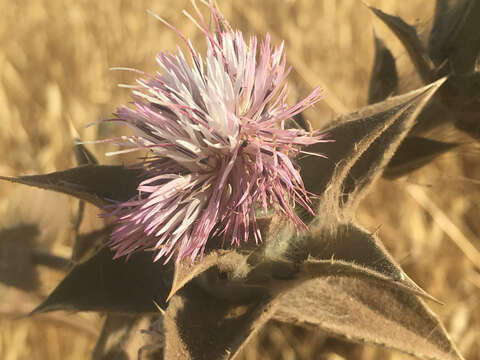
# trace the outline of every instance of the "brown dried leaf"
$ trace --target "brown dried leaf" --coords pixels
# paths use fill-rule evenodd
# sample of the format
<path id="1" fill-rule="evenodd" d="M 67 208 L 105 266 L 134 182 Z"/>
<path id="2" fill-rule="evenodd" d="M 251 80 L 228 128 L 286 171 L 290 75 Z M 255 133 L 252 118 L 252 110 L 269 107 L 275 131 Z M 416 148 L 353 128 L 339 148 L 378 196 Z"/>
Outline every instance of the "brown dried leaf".
<path id="1" fill-rule="evenodd" d="M 97 206 L 102 206 L 113 201 L 125 201 L 135 196 L 140 177 L 143 172 L 139 169 L 134 169 L 121 166 L 89 165 L 84 165 L 78 167 L 43 175 L 21 176 L 16 178 L 0 176 L 0 180 L 4 180 L 27 185 L 71 195 L 80 199 L 91 203 Z"/>
<path id="2" fill-rule="evenodd" d="M 127 260 L 123 259 L 113 259 L 113 254 L 108 248 L 104 248 L 87 261 L 75 266 L 42 304 L 32 311 L 32 314 L 41 313 L 58 310 L 93 311 L 112 313 L 128 313 L 132 314 L 159 313 L 154 302 L 164 308 L 173 275 L 173 270 L 171 266 L 152 261 L 152 254 L 147 252 L 141 252 L 134 254 Z"/>
<path id="3" fill-rule="evenodd" d="M 415 28 L 403 21 L 400 17 L 389 15 L 374 7 L 370 6 L 369 7 L 376 16 L 385 23 L 401 42 L 404 46 L 418 72 L 426 84 L 435 80 L 434 75 L 434 67 L 418 36 Z"/>
<path id="4" fill-rule="evenodd" d="M 279 321 L 321 329 L 326 332 L 353 341 L 371 343 L 388 347 L 422 358 L 441 360 L 463 359 L 452 343 L 442 325 L 429 309 L 413 294 L 400 286 L 389 286 L 388 282 L 379 281 L 372 278 L 361 277 L 350 271 L 335 271 L 332 263 L 329 274 L 305 282 L 293 289 L 284 293 L 279 300 L 274 317 Z"/>
<path id="5" fill-rule="evenodd" d="M 368 99 L 368 103 L 371 104 L 384 100 L 396 92 L 398 84 L 398 77 L 395 60 L 392 54 L 383 41 L 374 33 L 375 51 L 375 56 L 370 81 Z"/>
<path id="6" fill-rule="evenodd" d="M 455 148 L 461 144 L 457 143 L 451 143 L 415 136 L 408 136 L 402 143 L 384 171 L 383 176 L 389 179 L 394 179 L 403 176 L 420 168 L 426 165 L 439 156 Z"/>

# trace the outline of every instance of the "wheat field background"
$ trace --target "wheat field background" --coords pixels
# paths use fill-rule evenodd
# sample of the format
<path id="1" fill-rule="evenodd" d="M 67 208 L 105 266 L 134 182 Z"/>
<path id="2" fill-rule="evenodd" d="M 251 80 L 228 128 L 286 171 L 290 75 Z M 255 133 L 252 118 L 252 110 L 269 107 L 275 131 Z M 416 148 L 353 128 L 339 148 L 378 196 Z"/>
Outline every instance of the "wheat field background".
<path id="1" fill-rule="evenodd" d="M 205 45 L 200 31 L 181 13 L 182 9 L 194 12 L 189 1 L 141 0 L 130 1 L 58 0 L 0 0 L 0 174 L 10 176 L 49 172 L 74 166 L 70 123 L 85 141 L 113 135 L 119 129 L 85 125 L 110 116 L 117 106 L 128 101 L 129 91 L 118 87 L 117 83 L 133 83 L 134 74 L 108 70 L 116 66 L 129 67 L 152 72 L 156 70 L 155 53 L 174 49 L 179 40 L 174 33 L 145 11 L 150 9 L 174 25 L 201 47 Z M 445 305 L 429 304 L 440 317 L 463 355 L 468 359 L 480 359 L 480 183 L 479 148 L 471 139 L 463 138 L 451 129 L 445 128 L 435 134 L 438 138 L 461 140 L 466 144 L 411 175 L 392 182 L 381 180 L 363 203 L 358 214 L 359 222 L 372 231 L 377 229 L 386 246 L 403 267 L 407 274 Z M 373 63 L 373 30 L 386 40 L 398 62 L 402 89 L 410 89 L 419 84 L 405 50 L 386 28 L 375 19 L 364 3 L 353 0 L 297 0 L 235 1 L 219 0 L 219 6 L 232 25 L 247 34 L 263 35 L 270 33 L 275 44 L 285 40 L 288 61 L 293 67 L 290 79 L 292 101 L 307 94 L 315 86 L 322 84 L 328 92 L 326 98 L 305 116 L 317 127 L 339 114 L 350 111 L 366 104 L 370 70 Z M 63 273 L 38 267 L 41 284 L 38 290 L 26 292 L 0 284 L 0 358 L 5 360 L 26 359 L 88 359 L 102 325 L 102 316 L 94 314 L 55 313 L 32 317 L 25 317 L 56 285 Z M 2 183 L 0 187 L 0 226 L 4 228 L 21 223 L 37 223 L 42 229 L 34 248 L 69 257 L 72 243 L 72 219 L 77 203 L 63 195 Z M 244 359 L 411 359 L 407 355 L 371 346 L 350 346 L 340 341 L 328 340 L 318 334 L 271 323 L 244 351 Z M 370 4 L 388 13 L 400 15 L 410 23 L 418 23 L 420 31 L 428 31 L 433 13 L 434 1 L 412 0 L 407 1 L 371 0 Z M 91 145 L 90 149 L 102 163 L 118 163 L 122 159 L 105 156 L 107 145 Z M 101 223 L 94 208 L 88 208 L 83 230 L 99 227 Z M 145 341 L 144 335 L 136 334 L 131 346 L 132 352 Z"/>

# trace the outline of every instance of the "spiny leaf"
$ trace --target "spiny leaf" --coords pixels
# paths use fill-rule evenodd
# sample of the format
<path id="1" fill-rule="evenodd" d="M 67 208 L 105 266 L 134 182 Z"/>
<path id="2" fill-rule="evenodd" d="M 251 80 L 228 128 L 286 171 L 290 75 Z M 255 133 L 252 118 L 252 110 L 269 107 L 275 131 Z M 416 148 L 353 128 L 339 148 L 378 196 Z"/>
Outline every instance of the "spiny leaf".
<path id="1" fill-rule="evenodd" d="M 287 292 L 306 281 L 319 277 L 339 276 L 341 275 L 348 276 L 364 280 L 370 282 L 378 283 L 385 287 L 399 288 L 416 295 L 424 296 L 429 299 L 433 299 L 405 276 L 397 278 L 391 276 L 391 274 L 378 272 L 370 267 L 350 261 L 338 260 L 333 258 L 326 260 L 319 260 L 311 257 L 301 264 L 295 264 L 291 262 L 279 260 L 266 262 L 253 269 L 244 284 L 251 286 L 264 287 L 266 293 L 275 298 L 287 291 Z"/>
<path id="2" fill-rule="evenodd" d="M 390 256 L 377 236 L 362 229 L 358 225 L 350 224 L 337 224 L 333 231 L 326 225 L 324 229 L 320 230 L 315 226 L 312 227 L 312 235 L 308 242 L 307 246 L 312 257 L 317 260 L 333 260 L 338 261 L 355 266 L 359 266 L 382 278 L 388 279 L 394 283 L 403 286 L 410 291 L 416 294 L 432 300 L 437 301 L 423 290 L 409 278 L 391 256 Z"/>
<path id="3" fill-rule="evenodd" d="M 142 170 L 117 166 L 93 165 L 85 165 L 74 168 L 43 175 L 21 176 L 16 178 L 0 176 L 0 180 L 4 180 L 54 191 L 74 196 L 98 206 L 102 206 L 113 201 L 125 201 L 135 196 Z"/>
<path id="4" fill-rule="evenodd" d="M 74 151 L 76 160 L 78 165 L 80 165 L 93 164 L 98 165 L 99 163 L 95 156 L 89 151 L 81 141 L 80 139 L 76 138 L 74 140 Z"/>
<path id="5" fill-rule="evenodd" d="M 103 327 L 92 354 L 92 360 L 128 360 L 129 356 L 125 350 L 125 346 L 129 338 L 134 327 L 140 318 L 127 315 L 113 315 L 111 314 L 106 316 Z"/>
<path id="6" fill-rule="evenodd" d="M 78 260 L 77 256 L 79 244 L 78 243 L 80 227 L 83 220 L 85 208 L 85 203 L 83 200 L 79 200 L 78 205 L 77 211 L 73 219 L 73 226 L 74 240 L 71 258 L 73 262 Z"/>
<path id="7" fill-rule="evenodd" d="M 368 100 L 369 104 L 375 103 L 384 100 L 391 95 L 397 90 L 398 82 L 398 76 L 394 57 L 383 41 L 374 33 L 375 49 L 375 57 L 370 80 Z"/>
<path id="8" fill-rule="evenodd" d="M 193 263 L 188 259 L 184 261 L 175 264 L 175 269 L 171 289 L 167 297 L 167 301 L 179 290 L 187 283 L 213 266 L 217 263 L 218 257 L 218 252 L 215 251 L 206 256 L 202 259 Z"/>
<path id="9" fill-rule="evenodd" d="M 417 117 L 440 86 L 444 83 L 445 79 L 436 82 L 429 87 L 423 95 L 413 101 L 395 116 L 389 127 L 385 129 L 361 155 L 352 167 L 345 178 L 342 187 L 342 206 L 346 209 L 348 206 L 353 212 L 360 201 L 375 181 L 381 175 L 403 140 L 407 135 L 415 123 Z"/>
<path id="10" fill-rule="evenodd" d="M 77 165 L 83 165 L 92 164 L 99 165 L 98 161 L 95 157 L 84 145 L 81 141 L 78 134 L 71 123 L 71 132 L 74 138 L 74 145 L 73 147 Z M 83 220 L 85 208 L 85 202 L 79 199 L 77 211 L 74 217 L 73 222 L 73 229 L 74 237 L 73 248 L 72 252 L 71 259 L 75 262 L 79 260 L 79 231 L 81 224 Z"/>
<path id="11" fill-rule="evenodd" d="M 262 326 L 271 318 L 273 311 L 270 294 L 276 290 L 269 288 L 270 282 L 265 283 L 257 277 L 251 277 L 251 267 L 246 263 L 249 257 L 248 253 L 243 254 L 230 251 L 214 255 L 218 262 L 207 270 L 199 267 L 194 267 L 195 273 L 202 273 L 180 289 L 170 300 L 164 318 L 164 324 L 166 339 L 165 358 L 188 359 L 236 359 L 241 350 Z M 262 267 L 260 273 L 268 271 L 266 276 L 272 279 L 272 274 L 278 273 L 271 268 Z"/>
<path id="12" fill-rule="evenodd" d="M 480 14 L 480 3 L 475 0 L 461 0 L 451 1 L 439 0 L 436 7 L 434 24 L 430 35 L 429 44 L 429 53 L 437 65 L 441 65 L 441 63 L 448 59 L 454 74 L 467 74 L 474 71 L 476 61 L 480 48 L 480 27 L 478 21 Z"/>
<path id="13" fill-rule="evenodd" d="M 166 342 L 165 353 L 165 359 L 192 360 L 207 360 L 236 359 L 244 345 L 259 331 L 272 315 L 273 309 L 268 298 L 259 298 L 248 303 L 234 302 L 215 297 L 205 292 L 196 286 L 188 285 L 182 289 L 169 302 L 164 318 L 165 338 Z"/>
<path id="14" fill-rule="evenodd" d="M 389 163 L 387 168 L 384 172 L 384 177 L 392 179 L 405 175 L 418 169 L 426 165 L 442 154 L 460 145 L 461 144 L 445 142 L 416 136 L 409 136 L 404 140 L 395 154 Z"/>
<path id="15" fill-rule="evenodd" d="M 436 301 L 409 278 L 383 247 L 375 234 L 371 234 L 352 224 L 339 224 L 333 232 L 327 231 L 319 232 L 315 229 L 312 230 L 312 237 L 303 245 L 299 242 L 296 246 L 305 246 L 310 254 L 304 262 L 296 262 L 288 260 L 288 258 L 266 259 L 252 267 L 244 281 L 244 285 L 263 287 L 272 297 L 286 289 L 294 287 L 298 284 L 316 277 L 328 276 L 342 272 L 355 277 L 361 277 L 371 281 L 380 282 L 387 286 L 399 287 L 414 294 Z M 209 285 L 214 282 L 210 280 Z"/>
<path id="16" fill-rule="evenodd" d="M 10 228 L 0 230 L 0 282 L 10 286 L 14 286 L 26 291 L 35 290 L 39 284 L 38 274 L 32 260 L 32 252 L 35 239 L 39 232 L 37 226 L 33 224 L 21 224 Z"/>
<path id="17" fill-rule="evenodd" d="M 468 74 L 474 71 L 477 59 L 480 49 L 480 28 L 478 20 L 480 17 L 480 3 L 476 0 L 471 0 L 464 18 L 462 20 L 462 25 L 456 33 L 449 50 L 450 50 L 449 60 L 454 74 Z"/>
<path id="18" fill-rule="evenodd" d="M 450 111 L 444 103 L 443 103 L 441 94 L 444 92 L 444 87 L 446 87 L 450 78 L 448 78 L 445 84 L 439 91 L 424 108 L 418 116 L 416 123 L 410 132 L 408 136 L 424 136 L 430 132 L 430 130 L 438 128 L 445 124 L 455 121 Z"/>
<path id="19" fill-rule="evenodd" d="M 478 115 L 480 111 L 480 72 L 464 75 L 456 75 L 450 76 L 444 87 L 439 93 L 442 102 L 450 114 L 454 119 L 456 127 L 475 139 L 480 140 L 480 123 Z"/>
<path id="20" fill-rule="evenodd" d="M 217 264 L 195 278 L 192 283 L 201 288 L 211 296 L 217 299 L 221 299 L 235 303 L 248 303 L 253 300 L 265 297 L 268 293 L 268 289 L 255 283 L 249 283 L 249 278 L 253 271 L 256 267 L 249 264 L 249 258 L 250 252 L 236 252 L 232 251 L 218 257 Z"/>
<path id="21" fill-rule="evenodd" d="M 99 163 L 95 156 L 86 148 L 81 139 L 79 134 L 71 122 L 70 123 L 70 133 L 72 137 L 74 145 L 73 147 L 77 165 L 95 164 L 99 164 Z"/>
<path id="22" fill-rule="evenodd" d="M 390 15 L 372 6 L 369 7 L 376 16 L 385 23 L 401 42 L 407 51 L 415 67 L 425 83 L 429 83 L 434 80 L 434 67 L 420 40 L 414 27 L 404 22 L 400 17 Z"/>
<path id="23" fill-rule="evenodd" d="M 141 252 L 134 254 L 126 261 L 122 259 L 113 260 L 113 254 L 108 248 L 104 248 L 93 257 L 84 263 L 76 265 L 42 304 L 40 304 L 31 314 L 60 310 L 87 311 L 97 311 L 111 313 L 126 313 L 137 314 L 158 312 L 153 302 L 165 307 L 166 298 L 169 291 L 173 273 L 171 266 L 152 261 L 152 254 L 147 252 Z"/>
<path id="24" fill-rule="evenodd" d="M 371 288 L 387 293 L 403 297 L 410 293 L 409 300 L 419 303 L 413 294 L 420 294 L 401 277 L 392 276 L 392 269 L 385 270 L 387 264 L 374 264 L 378 257 L 363 260 L 373 268 L 381 268 L 384 274 L 350 260 L 349 262 L 334 259 L 322 260 L 311 259 L 301 264 L 295 264 L 286 260 L 280 260 L 261 263 L 248 274 L 244 281 L 239 279 L 237 288 L 248 287 L 252 289 L 265 289 L 249 297 L 239 297 L 236 302 L 234 297 L 218 296 L 217 291 L 211 292 L 212 283 L 222 283 L 223 279 L 215 276 L 222 272 L 213 273 L 212 268 L 185 286 L 170 300 L 165 316 L 164 323 L 166 331 L 166 358 L 176 355 L 180 359 L 226 359 L 235 357 L 254 332 L 258 331 L 275 312 L 277 319 L 294 323 L 295 316 L 289 318 L 288 309 L 284 309 L 283 298 L 288 297 L 297 298 L 295 289 L 303 289 L 304 285 L 319 279 L 327 284 L 335 283 L 340 279 L 367 290 Z M 322 296 L 316 301 L 306 296 L 307 307 L 314 303 L 315 308 L 325 308 L 318 313 L 331 311 L 332 305 Z M 362 338 L 361 332 L 355 339 L 376 343 L 385 337 L 382 333 Z M 352 291 L 347 291 L 348 297 L 344 294 L 326 294 L 331 298 L 349 297 Z M 341 317 L 356 316 L 347 308 L 342 312 Z M 302 311 L 304 304 L 298 298 L 295 311 Z M 329 332 L 345 336 L 350 336 L 349 330 L 343 334 L 326 327 Z M 409 353 L 415 350 L 399 347 L 395 342 L 393 347 Z M 311 319 L 309 324 L 317 324 L 320 319 Z M 279 302 L 282 308 L 276 311 Z M 349 305 L 338 304 L 339 308 Z M 378 311 L 388 311 L 387 307 Z M 303 316 L 298 322 L 302 324 Z M 234 286 L 230 280 L 229 285 Z"/>
<path id="25" fill-rule="evenodd" d="M 433 24 L 428 41 L 428 52 L 431 59 L 438 68 L 448 57 L 448 51 L 444 48 L 455 29 L 461 21 L 468 3 L 466 0 L 436 0 Z"/>
<path id="26" fill-rule="evenodd" d="M 342 260 L 331 259 L 327 260 L 318 260 L 314 258 L 310 258 L 300 265 L 295 286 L 286 283 L 283 288 L 288 289 L 294 288 L 297 284 L 301 284 L 315 278 L 345 276 L 350 277 L 367 282 L 371 282 L 383 287 L 388 288 L 401 289 L 406 292 L 416 295 L 423 295 L 425 292 L 420 293 L 418 286 L 415 288 L 411 286 L 409 282 L 403 280 L 405 278 L 394 278 L 353 262 L 346 262 Z"/>
<path id="27" fill-rule="evenodd" d="M 448 359 L 448 357 L 438 357 L 437 353 L 448 347 L 453 348 L 446 335 L 436 319 L 414 295 L 428 296 L 406 276 L 387 254 L 373 236 L 352 225 L 340 225 L 330 241 L 325 242 L 325 246 L 312 247 L 314 257 L 302 263 L 295 263 L 285 259 L 266 259 L 239 271 L 249 255 L 231 252 L 239 256 L 226 256 L 227 260 L 224 264 L 219 262 L 188 283 L 171 298 L 165 315 L 166 343 L 166 359 L 175 354 L 180 359 L 228 359 L 230 355 L 235 356 L 252 335 L 261 328 L 274 312 L 279 320 L 295 323 L 297 314 L 290 314 L 289 303 L 284 304 L 284 298 L 296 298 L 295 311 L 301 312 L 304 305 L 301 300 L 305 288 L 313 294 L 306 294 L 306 305 L 315 307 L 321 316 L 317 319 L 308 319 L 308 324 L 318 326 L 330 333 L 376 344 L 381 343 L 408 353 L 422 354 L 433 359 Z M 379 333 L 375 333 L 375 327 L 368 327 L 362 334 L 359 321 L 369 322 L 367 317 L 358 318 L 358 311 L 368 312 L 381 325 Z M 391 322 L 402 335 L 415 331 L 407 340 L 390 339 L 393 333 L 382 332 Z M 422 337 L 426 334 L 433 333 L 433 340 L 426 339 L 427 346 L 423 349 L 407 346 L 409 340 L 415 340 L 417 345 Z M 389 306 L 381 300 L 384 295 L 400 307 L 392 319 L 388 318 Z M 363 291 L 372 291 L 377 303 L 363 305 L 361 296 Z M 338 294 L 328 288 L 336 284 L 348 284 L 360 293 L 352 296 L 352 290 L 340 288 Z M 315 281 L 328 287 L 319 287 L 319 292 L 331 291 L 318 297 L 308 285 Z M 329 313 L 333 308 L 336 317 L 342 317 L 337 323 L 330 320 L 325 325 L 323 312 Z M 407 308 L 405 324 L 399 312 L 403 311 Z M 347 317 L 354 319 L 351 325 L 343 320 Z M 305 324 L 304 317 L 300 316 L 298 323 Z M 341 316 L 334 306 L 342 309 Z M 297 296 L 296 289 L 300 289 L 301 296 Z M 367 293 L 363 298 L 370 299 Z M 308 308 L 307 314 L 314 311 Z"/>
<path id="28" fill-rule="evenodd" d="M 418 114 L 445 80 L 441 79 L 433 84 L 400 96 L 393 97 L 383 102 L 365 107 L 356 112 L 338 118 L 332 128 L 326 130 L 330 139 L 336 140 L 327 147 L 317 144 L 307 147 L 306 151 L 323 153 L 328 156 L 327 160 L 321 159 L 321 165 L 317 157 L 311 156 L 299 160 L 302 175 L 307 191 L 322 195 L 320 199 L 322 210 L 318 210 L 322 215 L 329 214 L 333 216 L 345 216 L 347 212 L 352 212 L 371 184 L 379 177 L 401 142 L 413 125 Z"/>
<path id="29" fill-rule="evenodd" d="M 324 277 L 319 277 L 305 282 L 283 294 L 276 308 L 275 317 L 278 321 L 311 327 L 316 327 L 333 335 L 342 337 L 350 340 L 381 345 L 423 358 L 438 360 L 457 360 L 462 358 L 452 343 L 444 329 L 438 320 L 425 305 L 416 296 L 400 287 L 388 286 L 381 282 L 367 280 L 363 278 L 339 271 Z"/>

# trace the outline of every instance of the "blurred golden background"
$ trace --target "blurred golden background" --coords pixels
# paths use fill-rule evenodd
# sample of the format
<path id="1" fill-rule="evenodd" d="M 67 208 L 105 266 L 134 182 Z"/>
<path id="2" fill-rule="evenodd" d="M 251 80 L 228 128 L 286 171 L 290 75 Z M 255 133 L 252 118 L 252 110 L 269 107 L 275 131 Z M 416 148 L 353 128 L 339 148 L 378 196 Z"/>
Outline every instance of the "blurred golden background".
<path id="1" fill-rule="evenodd" d="M 201 32 L 180 12 L 185 8 L 192 14 L 194 9 L 187 0 L 168 2 L 163 0 L 107 1 L 79 0 L 0 0 L 0 174 L 10 176 L 49 172 L 74 166 L 70 123 L 85 141 L 110 136 L 119 129 L 85 125 L 111 116 L 118 105 L 128 102 L 130 91 L 115 86 L 119 83 L 133 83 L 135 74 L 108 69 L 116 66 L 136 68 L 149 72 L 156 71 L 155 54 L 160 51 L 174 51 L 179 40 L 173 31 L 145 12 L 150 9 L 174 25 L 202 49 L 204 42 Z M 480 359 L 480 172 L 478 147 L 469 139 L 456 153 L 446 154 L 425 168 L 394 182 L 381 180 L 363 203 L 358 215 L 361 224 L 372 231 L 378 227 L 381 238 L 409 276 L 446 305 L 428 304 L 440 317 L 463 355 L 468 359 Z M 220 0 L 218 5 L 234 28 L 263 37 L 268 31 L 277 45 L 282 40 L 286 42 L 287 60 L 293 67 L 290 79 L 292 101 L 305 95 L 320 83 L 327 89 L 327 97 L 305 116 L 318 127 L 338 114 L 350 111 L 366 104 L 370 72 L 373 62 L 373 29 L 387 42 L 397 60 L 402 88 L 411 89 L 419 83 L 403 47 L 360 1 L 352 0 L 243 0 Z M 89 359 L 103 319 L 97 314 L 54 313 L 30 318 L 25 317 L 57 284 L 63 274 L 40 267 L 41 288 L 27 293 L 0 284 L 0 359 Z M 34 222 L 43 227 L 36 247 L 69 257 L 72 242 L 71 229 L 76 202 L 63 195 L 2 183 L 0 187 L 0 226 L 4 228 L 24 222 Z M 244 359 L 317 359 L 325 340 L 319 335 L 272 324 L 245 349 Z M 434 1 L 412 0 L 408 1 L 370 0 L 370 4 L 388 13 L 402 16 L 409 23 L 418 22 L 421 31 L 427 31 L 433 14 Z M 340 353 L 321 356 L 325 359 L 411 359 L 407 355 L 371 346 L 347 346 L 342 343 L 328 343 Z M 88 146 L 102 163 L 118 163 L 121 159 L 104 157 L 108 146 L 99 144 Z M 86 228 L 99 227 L 95 209 L 87 208 Z M 446 129 L 443 138 L 457 135 Z M 136 334 L 139 345 L 144 335 Z"/>

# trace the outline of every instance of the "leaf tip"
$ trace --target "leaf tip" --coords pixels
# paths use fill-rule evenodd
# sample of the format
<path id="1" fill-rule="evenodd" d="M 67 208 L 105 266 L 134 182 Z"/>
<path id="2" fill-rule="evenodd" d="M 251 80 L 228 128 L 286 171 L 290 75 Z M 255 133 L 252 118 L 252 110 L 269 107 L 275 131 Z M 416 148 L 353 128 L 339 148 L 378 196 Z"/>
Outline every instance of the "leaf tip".
<path id="1" fill-rule="evenodd" d="M 165 314 L 165 310 L 154 300 L 152 300 L 152 301 L 154 305 L 163 317 Z M 166 301 L 168 301 L 169 296 L 170 297 L 170 293 L 168 297 Z"/>

